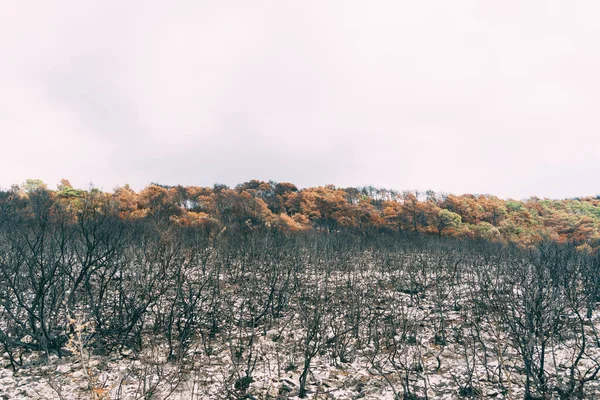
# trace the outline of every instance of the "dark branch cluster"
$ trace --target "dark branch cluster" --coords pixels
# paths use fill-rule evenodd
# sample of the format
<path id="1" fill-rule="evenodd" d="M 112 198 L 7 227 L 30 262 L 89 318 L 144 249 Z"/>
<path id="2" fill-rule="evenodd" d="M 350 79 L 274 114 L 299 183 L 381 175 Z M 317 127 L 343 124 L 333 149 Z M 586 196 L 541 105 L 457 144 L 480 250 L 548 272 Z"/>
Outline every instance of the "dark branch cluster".
<path id="1" fill-rule="evenodd" d="M 90 355 L 142 358 L 149 350 L 161 360 L 149 365 L 175 387 L 197 375 L 217 356 L 227 355 L 217 389 L 223 398 L 252 398 L 265 388 L 257 383 L 257 371 L 277 371 L 279 382 L 291 371 L 295 381 L 278 387 L 277 397 L 295 394 L 304 397 L 324 386 L 312 372 L 317 361 L 327 360 L 335 370 L 359 364 L 367 368 L 372 380 L 380 380 L 399 399 L 423 399 L 447 389 L 463 397 L 480 397 L 491 390 L 510 398 L 580 398 L 599 395 L 597 380 L 600 369 L 600 342 L 597 307 L 600 297 L 600 256 L 571 245 L 546 241 L 528 249 L 484 241 L 464 241 L 397 232 L 289 231 L 268 228 L 249 230 L 208 229 L 203 225 L 181 225 L 157 218 L 123 219 L 111 202 L 103 201 L 101 193 L 86 195 L 74 208 L 71 202 L 54 201 L 47 190 L 33 190 L 25 197 L 3 198 L 0 219 L 0 345 L 14 370 L 22 368 L 24 355 L 34 352 L 61 357 L 75 357 L 74 340 Z M 159 394 L 159 388 L 148 384 L 143 395 Z"/>

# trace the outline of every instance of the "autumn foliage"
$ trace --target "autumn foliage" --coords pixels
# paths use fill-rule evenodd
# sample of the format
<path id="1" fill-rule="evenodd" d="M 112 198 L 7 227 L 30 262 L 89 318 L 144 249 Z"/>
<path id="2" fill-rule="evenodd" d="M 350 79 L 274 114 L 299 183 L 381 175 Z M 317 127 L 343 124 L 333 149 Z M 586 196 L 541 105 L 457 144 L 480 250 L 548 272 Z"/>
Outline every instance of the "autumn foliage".
<path id="1" fill-rule="evenodd" d="M 21 203 L 26 207 L 36 207 L 26 202 L 32 193 L 42 191 L 47 194 L 47 200 L 74 216 L 84 204 L 91 204 L 81 200 L 92 198 L 97 207 L 112 209 L 123 220 L 148 220 L 160 224 L 199 227 L 211 231 L 230 229 L 245 231 L 264 229 L 277 229 L 287 231 L 318 230 L 330 231 L 351 230 L 368 232 L 379 231 L 402 231 L 458 238 L 480 239 L 528 246 L 544 240 L 568 242 L 595 247 L 600 241 L 600 198 L 594 197 L 560 200 L 532 198 L 523 201 L 504 199 L 489 195 L 420 193 L 412 191 L 398 192 L 370 187 L 356 188 L 340 188 L 332 185 L 299 189 L 293 183 L 251 180 L 232 188 L 217 184 L 212 187 L 149 185 L 138 193 L 127 185 L 115 188 L 112 194 L 93 189 L 87 191 L 75 189 L 64 179 L 56 190 L 50 190 L 40 180 L 29 180 L 21 185 L 14 185 L 10 190 L 0 191 L 0 212 L 9 213 L 12 208 Z"/>

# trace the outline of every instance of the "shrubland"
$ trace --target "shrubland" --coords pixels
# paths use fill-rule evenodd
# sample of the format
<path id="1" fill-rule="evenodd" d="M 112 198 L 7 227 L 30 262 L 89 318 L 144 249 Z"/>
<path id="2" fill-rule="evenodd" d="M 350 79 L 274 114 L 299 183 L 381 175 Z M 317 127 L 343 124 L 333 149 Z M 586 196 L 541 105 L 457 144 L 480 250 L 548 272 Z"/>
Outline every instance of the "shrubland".
<path id="1" fill-rule="evenodd" d="M 427 214 L 421 208 L 432 207 L 433 199 L 376 200 L 371 197 L 348 200 L 347 190 L 328 188 L 300 191 L 288 184 L 268 184 L 274 194 L 261 194 L 254 183 L 233 190 L 221 187 L 211 189 L 169 188 L 153 185 L 138 194 L 126 187 L 110 192 L 74 190 L 67 182 L 52 192 L 37 181 L 0 194 L 0 344 L 3 355 L 0 394 L 17 397 L 92 398 L 395 398 L 399 399 L 454 398 L 590 398 L 599 397 L 600 349 L 600 259 L 592 236 L 584 238 L 576 228 L 568 238 L 544 233 L 546 222 L 532 224 L 540 229 L 523 241 L 508 240 L 500 227 L 514 215 L 522 216 L 521 226 L 534 214 L 524 202 L 504 202 L 505 211 L 477 212 L 479 200 L 458 205 Z M 482 233 L 460 235 L 466 223 Z"/>

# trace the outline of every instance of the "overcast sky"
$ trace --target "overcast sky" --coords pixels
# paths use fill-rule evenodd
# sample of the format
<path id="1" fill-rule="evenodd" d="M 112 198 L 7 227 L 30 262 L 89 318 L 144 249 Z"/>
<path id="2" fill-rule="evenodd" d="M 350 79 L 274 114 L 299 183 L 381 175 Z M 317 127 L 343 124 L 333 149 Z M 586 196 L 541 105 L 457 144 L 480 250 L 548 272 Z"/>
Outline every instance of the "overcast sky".
<path id="1" fill-rule="evenodd" d="M 428 189 L 457 193 L 487 193 L 516 198 L 533 196 L 558 198 L 600 194 L 600 1 L 585 1 L 447 1 L 251 0 L 129 1 L 29 1 L 2 1 L 0 12 L 0 188 L 32 178 L 44 179 L 52 188 L 64 177 L 77 187 L 97 186 L 106 190 L 128 183 L 138 190 L 150 182 L 208 186 L 217 182 L 231 185 L 252 179 L 290 181 L 302 187 L 332 183 L 338 186 L 372 185 L 398 189 Z"/>

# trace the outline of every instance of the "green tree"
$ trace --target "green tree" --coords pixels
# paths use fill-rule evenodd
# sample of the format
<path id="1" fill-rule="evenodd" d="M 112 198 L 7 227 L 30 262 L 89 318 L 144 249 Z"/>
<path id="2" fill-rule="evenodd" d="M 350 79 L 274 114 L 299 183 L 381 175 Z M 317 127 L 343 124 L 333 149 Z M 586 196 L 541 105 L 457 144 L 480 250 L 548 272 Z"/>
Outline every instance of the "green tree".
<path id="1" fill-rule="evenodd" d="M 458 228 L 462 222 L 461 216 L 458 214 L 451 211 L 445 209 L 441 209 L 437 214 L 435 220 L 435 224 L 438 232 L 438 236 L 442 236 L 443 231 L 449 228 Z"/>

